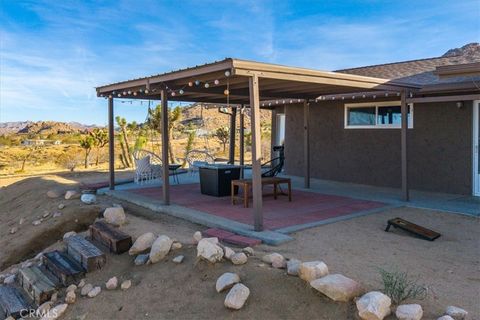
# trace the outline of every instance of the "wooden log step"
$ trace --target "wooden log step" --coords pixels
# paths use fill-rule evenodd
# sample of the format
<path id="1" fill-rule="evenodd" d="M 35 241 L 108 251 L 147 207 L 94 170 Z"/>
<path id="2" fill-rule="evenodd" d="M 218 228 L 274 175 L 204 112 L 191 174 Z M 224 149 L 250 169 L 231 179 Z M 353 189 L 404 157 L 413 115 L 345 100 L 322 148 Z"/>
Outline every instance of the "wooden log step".
<path id="1" fill-rule="evenodd" d="M 108 249 L 109 251 L 114 253 L 119 254 L 123 253 L 129 250 L 132 245 L 132 240 L 131 236 L 117 229 L 103 221 L 98 221 L 90 226 L 90 236 L 93 241 L 97 242 Z"/>
<path id="2" fill-rule="evenodd" d="M 27 300 L 20 291 L 20 290 L 14 287 L 6 286 L 0 286 L 0 310 L 1 308 L 0 316 L 2 312 L 6 317 L 11 316 L 15 318 L 15 319 L 20 318 L 23 314 L 25 315 L 29 311 L 31 306 Z"/>
<path id="3" fill-rule="evenodd" d="M 56 290 L 58 283 L 49 278 L 50 277 L 46 274 L 47 270 L 43 270 L 37 266 L 33 266 L 28 268 L 20 269 L 17 277 L 19 284 L 29 295 L 34 302 L 38 305 L 49 300 L 51 296 Z"/>
<path id="4" fill-rule="evenodd" d="M 71 284 L 79 282 L 85 275 L 85 271 L 80 264 L 66 254 L 59 251 L 52 251 L 54 252 L 44 253 L 44 262 L 45 268 L 53 274 L 59 281 L 63 286 L 67 286 Z"/>
<path id="5" fill-rule="evenodd" d="M 75 260 L 88 272 L 100 269 L 105 265 L 106 261 L 106 256 L 103 252 L 90 242 L 82 237 L 77 235 L 69 237 L 66 241 L 67 241 L 67 254 Z"/>

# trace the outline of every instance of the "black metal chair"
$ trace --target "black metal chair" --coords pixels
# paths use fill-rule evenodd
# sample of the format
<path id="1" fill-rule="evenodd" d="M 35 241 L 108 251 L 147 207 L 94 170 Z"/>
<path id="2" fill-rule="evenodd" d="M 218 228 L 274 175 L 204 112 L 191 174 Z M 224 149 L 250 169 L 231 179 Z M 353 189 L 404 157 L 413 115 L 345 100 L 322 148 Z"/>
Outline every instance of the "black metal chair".
<path id="1" fill-rule="evenodd" d="M 285 159 L 284 154 L 284 146 L 276 146 L 272 149 L 279 152 L 279 156 L 269 161 L 262 164 L 262 169 L 266 170 L 264 171 L 263 171 L 261 176 L 264 177 L 274 177 L 276 176 L 282 171 L 284 164 Z"/>

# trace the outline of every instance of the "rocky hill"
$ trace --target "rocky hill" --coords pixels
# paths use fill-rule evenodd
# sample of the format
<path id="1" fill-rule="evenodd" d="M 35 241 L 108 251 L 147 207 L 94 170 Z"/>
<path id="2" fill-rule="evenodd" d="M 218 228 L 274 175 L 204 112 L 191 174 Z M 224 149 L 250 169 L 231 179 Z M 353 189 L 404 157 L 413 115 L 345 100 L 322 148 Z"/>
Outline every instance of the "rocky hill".
<path id="1" fill-rule="evenodd" d="M 456 48 L 448 50 L 443 56 L 444 57 L 448 57 L 462 55 L 480 55 L 480 43 L 470 43 L 466 45 L 465 45 L 460 48 Z"/>
<path id="2" fill-rule="evenodd" d="M 51 121 L 40 121 L 36 122 L 28 121 L 22 122 L 8 122 L 0 123 L 0 135 L 11 134 L 36 134 L 41 135 L 58 134 L 62 134 L 81 133 L 86 132 L 91 129 L 97 127 L 93 125 L 86 125 L 75 122 L 68 122 L 70 123 Z"/>

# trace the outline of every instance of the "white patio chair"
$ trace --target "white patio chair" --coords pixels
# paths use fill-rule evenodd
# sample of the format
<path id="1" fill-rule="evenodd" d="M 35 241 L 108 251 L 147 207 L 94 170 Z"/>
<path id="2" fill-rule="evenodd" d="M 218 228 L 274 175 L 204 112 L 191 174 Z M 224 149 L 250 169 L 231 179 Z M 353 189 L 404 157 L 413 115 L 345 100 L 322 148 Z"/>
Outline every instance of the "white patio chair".
<path id="1" fill-rule="evenodd" d="M 188 171 L 190 175 L 193 175 L 199 172 L 199 167 L 210 164 L 214 163 L 215 158 L 206 151 L 200 150 L 192 150 L 188 152 L 186 156 L 186 160 L 188 164 Z"/>
<path id="2" fill-rule="evenodd" d="M 141 149 L 135 151 L 133 155 L 135 162 L 135 173 L 134 182 L 139 184 L 151 182 L 162 177 L 162 161 L 160 157 L 152 152 Z"/>

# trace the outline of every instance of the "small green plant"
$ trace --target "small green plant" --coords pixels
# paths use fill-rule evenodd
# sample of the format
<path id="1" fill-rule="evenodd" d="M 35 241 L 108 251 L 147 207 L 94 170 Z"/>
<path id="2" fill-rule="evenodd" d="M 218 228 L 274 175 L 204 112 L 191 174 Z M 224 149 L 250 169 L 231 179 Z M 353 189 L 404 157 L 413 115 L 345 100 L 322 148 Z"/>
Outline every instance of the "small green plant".
<path id="1" fill-rule="evenodd" d="M 418 284 L 418 279 L 409 277 L 407 272 L 392 271 L 388 271 L 379 267 L 379 271 L 381 275 L 384 287 L 383 292 L 391 298 L 393 303 L 397 305 L 404 301 L 408 299 L 417 299 L 421 300 L 425 299 L 427 294 L 427 290 L 425 286 Z"/>

